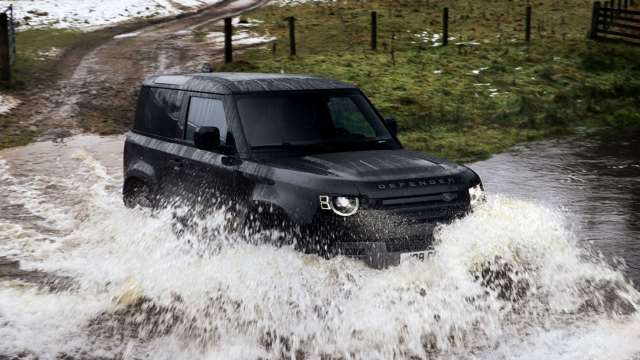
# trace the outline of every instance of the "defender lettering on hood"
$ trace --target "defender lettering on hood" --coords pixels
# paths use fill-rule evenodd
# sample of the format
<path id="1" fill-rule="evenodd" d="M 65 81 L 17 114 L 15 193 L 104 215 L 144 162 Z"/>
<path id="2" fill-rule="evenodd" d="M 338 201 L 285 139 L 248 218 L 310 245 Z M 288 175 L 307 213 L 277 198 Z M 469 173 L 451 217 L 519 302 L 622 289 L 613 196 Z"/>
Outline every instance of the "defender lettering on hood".
<path id="1" fill-rule="evenodd" d="M 455 178 L 440 178 L 438 179 L 425 179 L 411 180 L 395 182 L 381 183 L 376 186 L 378 190 L 398 189 L 407 188 L 416 188 L 433 186 L 438 185 L 452 185 L 456 183 Z"/>

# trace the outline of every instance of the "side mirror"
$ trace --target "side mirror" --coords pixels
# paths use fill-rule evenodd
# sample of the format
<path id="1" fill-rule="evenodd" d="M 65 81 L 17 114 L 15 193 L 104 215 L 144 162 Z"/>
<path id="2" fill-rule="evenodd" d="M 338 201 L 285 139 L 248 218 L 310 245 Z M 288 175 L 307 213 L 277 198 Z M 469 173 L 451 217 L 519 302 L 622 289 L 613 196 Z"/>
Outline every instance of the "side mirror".
<path id="1" fill-rule="evenodd" d="M 397 127 L 397 123 L 395 119 L 393 118 L 386 118 L 384 121 L 388 129 L 394 137 L 397 135 L 398 128 Z"/>
<path id="2" fill-rule="evenodd" d="M 212 150 L 217 149 L 220 145 L 220 130 L 216 127 L 199 127 L 194 133 L 194 143 L 197 148 L 203 150 Z"/>

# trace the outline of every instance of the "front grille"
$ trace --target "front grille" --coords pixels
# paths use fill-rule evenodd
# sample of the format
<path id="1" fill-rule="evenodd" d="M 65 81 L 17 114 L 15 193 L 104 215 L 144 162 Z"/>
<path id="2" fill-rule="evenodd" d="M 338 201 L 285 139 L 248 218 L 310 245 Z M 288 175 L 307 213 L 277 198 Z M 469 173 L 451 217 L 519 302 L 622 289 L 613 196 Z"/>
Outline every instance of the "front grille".
<path id="1" fill-rule="evenodd" d="M 445 192 L 447 193 L 442 193 L 408 197 L 390 198 L 381 199 L 380 204 L 385 208 L 389 209 L 400 208 L 418 205 L 426 205 L 430 206 L 437 205 L 447 205 L 453 202 L 459 202 L 462 196 L 457 192 Z"/>
<path id="2" fill-rule="evenodd" d="M 393 223 L 397 225 L 412 224 L 417 224 L 431 222 L 447 222 L 464 214 L 468 208 L 468 200 L 464 193 L 458 192 L 450 192 L 446 193 L 441 193 L 407 197 L 376 199 L 373 207 L 386 213 L 393 219 Z"/>

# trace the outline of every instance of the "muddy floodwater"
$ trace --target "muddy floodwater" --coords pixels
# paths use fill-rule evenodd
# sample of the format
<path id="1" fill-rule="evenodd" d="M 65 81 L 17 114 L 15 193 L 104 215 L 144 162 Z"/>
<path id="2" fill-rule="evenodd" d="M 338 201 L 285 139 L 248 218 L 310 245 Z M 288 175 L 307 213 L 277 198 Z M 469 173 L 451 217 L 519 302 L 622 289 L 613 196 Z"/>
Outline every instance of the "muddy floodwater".
<path id="1" fill-rule="evenodd" d="M 627 267 L 626 272 L 638 287 L 640 283 L 640 133 L 625 136 L 615 135 L 584 138 L 562 139 L 525 145 L 512 152 L 495 156 L 490 160 L 473 164 L 484 180 L 485 186 L 490 193 L 505 195 L 536 202 L 544 206 L 550 206 L 561 210 L 581 242 L 586 242 L 610 257 L 625 260 Z"/>
<path id="2" fill-rule="evenodd" d="M 640 355 L 640 295 L 631 281 L 640 282 L 640 142 L 636 139 L 582 137 L 529 144 L 472 166 L 483 178 L 488 194 L 487 203 L 465 218 L 438 229 L 435 254 L 422 263 L 413 259 L 389 270 L 373 270 L 356 261 L 341 257 L 328 260 L 266 245 L 250 245 L 225 230 L 226 213 L 213 210 L 188 231 L 175 231 L 184 209 L 172 208 L 152 214 L 145 210 L 124 208 L 120 197 L 123 137 L 76 136 L 59 142 L 44 142 L 0 152 L 0 358 L 79 359 L 280 359 L 388 359 L 393 358 L 462 359 L 637 359 Z"/>

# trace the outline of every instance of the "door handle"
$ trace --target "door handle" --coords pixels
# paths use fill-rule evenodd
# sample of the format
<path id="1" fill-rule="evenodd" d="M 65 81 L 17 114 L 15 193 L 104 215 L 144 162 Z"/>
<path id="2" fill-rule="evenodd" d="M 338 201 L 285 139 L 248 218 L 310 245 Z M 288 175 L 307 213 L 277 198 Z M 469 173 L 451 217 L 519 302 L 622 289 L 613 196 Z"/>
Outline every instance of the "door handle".
<path id="1" fill-rule="evenodd" d="M 221 163 L 226 166 L 237 166 L 241 164 L 242 162 L 241 160 L 233 156 L 225 156 L 221 158 Z"/>

